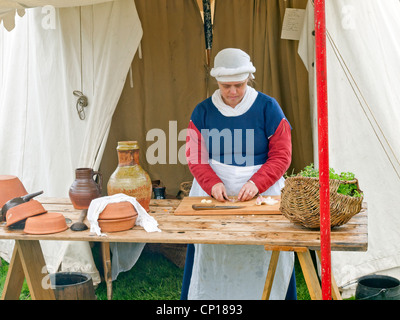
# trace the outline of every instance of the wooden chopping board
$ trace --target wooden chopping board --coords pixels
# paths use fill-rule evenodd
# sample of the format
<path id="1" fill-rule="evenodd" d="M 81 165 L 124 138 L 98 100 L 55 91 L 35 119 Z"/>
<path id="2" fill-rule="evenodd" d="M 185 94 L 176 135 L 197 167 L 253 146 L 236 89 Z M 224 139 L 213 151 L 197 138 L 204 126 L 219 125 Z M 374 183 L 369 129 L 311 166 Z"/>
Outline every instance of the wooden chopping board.
<path id="1" fill-rule="evenodd" d="M 248 201 L 243 202 L 239 201 L 233 202 L 225 201 L 227 202 L 220 202 L 210 197 L 187 197 L 183 198 L 181 202 L 174 212 L 175 215 L 242 215 L 249 214 L 253 215 L 258 214 L 282 214 L 279 210 L 280 204 L 280 196 L 270 196 L 274 199 L 279 201 L 273 205 L 262 204 L 264 205 L 255 205 L 256 198 Z M 204 205 L 200 202 L 204 199 L 211 200 L 213 205 L 214 204 L 217 206 L 243 206 L 243 208 L 232 209 L 218 210 L 194 210 L 191 206 L 195 204 L 198 205 Z"/>

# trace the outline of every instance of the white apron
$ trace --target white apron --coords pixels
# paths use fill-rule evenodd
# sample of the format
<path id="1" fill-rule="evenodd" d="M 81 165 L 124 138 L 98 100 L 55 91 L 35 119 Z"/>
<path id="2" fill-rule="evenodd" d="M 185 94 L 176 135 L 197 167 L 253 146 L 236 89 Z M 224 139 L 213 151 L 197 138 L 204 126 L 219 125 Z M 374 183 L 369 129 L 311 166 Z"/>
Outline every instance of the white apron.
<path id="1" fill-rule="evenodd" d="M 271 255 L 271 251 L 266 251 L 263 246 L 253 245 L 231 245 L 195 244 L 195 251 L 192 275 L 187 299 L 197 300 L 206 299 L 215 300 L 213 299 L 225 300 L 229 299 L 254 300 L 261 299 Z M 223 182 L 230 197 L 238 194 L 241 188 L 261 166 L 241 167 L 226 165 L 212 160 L 210 165 Z M 281 300 L 285 299 L 294 264 L 294 253 L 281 251 L 270 296 L 270 300 Z M 262 195 L 279 195 L 284 185 L 284 178 L 282 177 Z M 208 196 L 194 178 L 189 196 Z"/>

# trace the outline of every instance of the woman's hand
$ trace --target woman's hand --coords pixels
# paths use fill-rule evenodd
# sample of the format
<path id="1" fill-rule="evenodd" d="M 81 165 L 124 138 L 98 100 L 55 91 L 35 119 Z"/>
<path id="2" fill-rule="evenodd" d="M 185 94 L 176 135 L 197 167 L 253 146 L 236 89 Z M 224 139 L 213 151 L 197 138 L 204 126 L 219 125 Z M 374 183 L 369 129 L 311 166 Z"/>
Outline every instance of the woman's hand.
<path id="1" fill-rule="evenodd" d="M 211 196 L 215 198 L 217 200 L 221 202 L 225 202 L 226 199 L 228 199 L 226 189 L 223 183 L 218 183 L 214 185 L 211 190 Z"/>
<path id="2" fill-rule="evenodd" d="M 239 192 L 238 196 L 238 200 L 241 201 L 245 201 L 249 200 L 253 198 L 257 195 L 259 191 L 256 185 L 252 182 L 249 181 L 245 183 Z"/>

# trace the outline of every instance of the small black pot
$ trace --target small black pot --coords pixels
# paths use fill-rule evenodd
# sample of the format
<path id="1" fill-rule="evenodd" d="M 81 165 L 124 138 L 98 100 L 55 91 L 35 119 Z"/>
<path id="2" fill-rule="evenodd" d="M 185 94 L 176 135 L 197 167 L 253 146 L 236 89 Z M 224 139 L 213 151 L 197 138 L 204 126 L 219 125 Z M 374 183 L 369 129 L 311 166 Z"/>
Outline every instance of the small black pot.
<path id="1" fill-rule="evenodd" d="M 163 187 L 154 187 L 153 190 L 155 199 L 165 199 L 165 189 L 167 188 Z"/>
<path id="2" fill-rule="evenodd" d="M 397 279 L 389 276 L 379 275 L 368 275 L 358 279 L 358 284 L 356 289 L 355 296 L 356 300 L 400 300 L 400 281 Z"/>

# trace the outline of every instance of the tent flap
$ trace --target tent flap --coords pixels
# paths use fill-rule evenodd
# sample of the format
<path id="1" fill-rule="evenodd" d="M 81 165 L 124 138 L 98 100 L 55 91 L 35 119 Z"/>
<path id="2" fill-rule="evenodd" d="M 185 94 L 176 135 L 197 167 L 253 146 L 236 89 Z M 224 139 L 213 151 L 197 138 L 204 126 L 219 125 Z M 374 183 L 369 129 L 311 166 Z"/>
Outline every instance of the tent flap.
<path id="1" fill-rule="evenodd" d="M 3 26 L 10 32 L 15 26 L 15 17 L 17 13 L 21 18 L 25 13 L 25 9 L 33 8 L 38 7 L 49 7 L 56 8 L 71 7 L 92 5 L 105 2 L 116 1 L 114 0 L 53 0 L 49 5 L 49 1 L 35 0 L 26 0 L 22 3 L 17 1 L 7 0 L 0 0 L 0 25 L 3 21 Z"/>
<path id="2" fill-rule="evenodd" d="M 361 3 L 356 0 L 327 1 L 327 41 L 329 145 L 330 166 L 338 172 L 354 172 L 364 193 L 364 199 L 368 206 L 368 252 L 332 252 L 332 271 L 339 286 L 343 286 L 364 275 L 374 273 L 385 274 L 400 278 L 400 245 L 398 229 L 400 222 L 397 206 L 396 195 L 400 193 L 400 180 L 397 174 L 400 156 L 400 145 L 398 141 L 398 124 L 400 120 L 400 87 L 400 62 L 398 58 L 400 54 L 400 46 L 395 39 L 400 31 L 400 3 L 396 0 L 380 1 L 366 0 Z M 315 98 L 314 60 L 313 23 L 313 8 L 310 1 L 307 10 L 308 23 L 304 27 L 299 52 L 310 73 L 310 82 L 313 129 L 318 126 Z M 345 287 L 344 297 L 354 294 L 354 288 Z M 316 130 L 314 130 L 314 149 L 318 148 Z M 313 163 L 319 163 L 317 157 Z"/>

